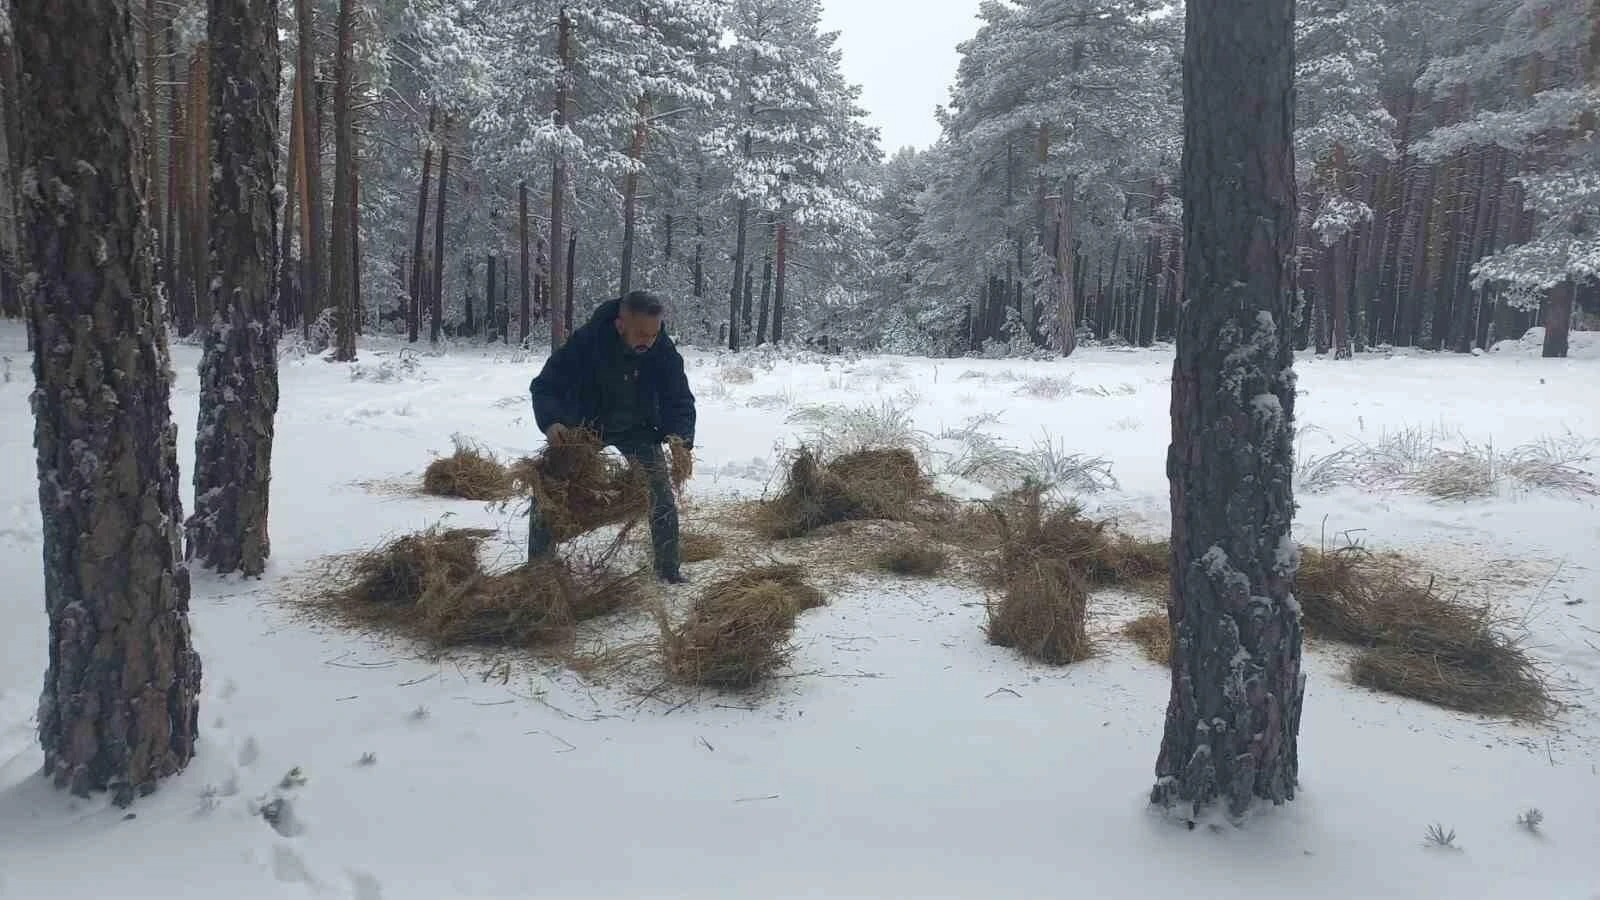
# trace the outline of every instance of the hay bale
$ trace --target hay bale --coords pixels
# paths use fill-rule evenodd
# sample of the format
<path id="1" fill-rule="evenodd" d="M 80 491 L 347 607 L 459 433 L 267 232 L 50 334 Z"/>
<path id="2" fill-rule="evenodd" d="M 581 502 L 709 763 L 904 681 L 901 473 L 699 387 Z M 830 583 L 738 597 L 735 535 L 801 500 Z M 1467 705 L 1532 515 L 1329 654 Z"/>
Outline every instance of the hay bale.
<path id="1" fill-rule="evenodd" d="M 674 630 L 661 610 L 657 612 L 669 675 L 679 681 L 718 688 L 741 689 L 755 685 L 786 661 L 796 614 L 825 602 L 820 592 L 806 583 L 797 566 L 765 566 L 741 572 L 712 584 L 695 602 L 684 624 Z"/>
<path id="2" fill-rule="evenodd" d="M 1458 711 L 1532 721 L 1540 720 L 1548 714 L 1551 703 L 1544 683 L 1532 666 L 1520 655 L 1497 655 L 1471 664 L 1441 656 L 1399 647 L 1375 647 L 1363 651 L 1351 664 L 1350 676 L 1357 685 Z"/>
<path id="3" fill-rule="evenodd" d="M 783 490 L 776 499 L 761 505 L 758 526 L 768 536 L 777 539 L 801 537 L 822 526 L 848 521 L 880 519 L 902 521 L 911 519 L 919 502 L 930 498 L 931 486 L 912 452 L 904 448 L 860 450 L 837 457 L 823 464 L 809 448 L 802 447 L 795 455 Z"/>
<path id="4" fill-rule="evenodd" d="M 492 502 L 506 499 L 513 495 L 513 482 L 504 465 L 491 454 L 459 437 L 455 437 L 455 451 L 449 456 L 436 459 L 429 464 L 424 472 L 423 492 L 430 495 Z"/>
<path id="5" fill-rule="evenodd" d="M 1047 557 L 1071 563 L 1093 587 L 1125 587 L 1158 593 L 1166 590 L 1169 565 L 1169 545 L 1167 540 L 1139 540 L 1112 530 L 1109 522 L 1088 519 L 1077 504 L 1047 504 L 1038 486 L 1028 486 L 996 501 L 989 507 L 998 524 L 1001 578 L 1017 564 L 1017 558 Z"/>
<path id="6" fill-rule="evenodd" d="M 602 572 L 576 572 L 561 559 L 550 558 L 534 561 L 504 573 L 477 576 L 450 592 L 433 595 L 418 606 L 421 629 L 434 643 L 444 646 L 462 645 L 529 646 L 571 639 L 578 623 L 613 613 L 636 602 L 643 594 L 636 579 L 611 577 Z"/>
<path id="7" fill-rule="evenodd" d="M 1164 666 L 1170 665 L 1171 660 L 1172 640 L 1171 626 L 1167 614 L 1163 612 L 1143 615 L 1127 623 L 1122 629 L 1122 634 L 1134 642 L 1148 659 Z"/>
<path id="8" fill-rule="evenodd" d="M 940 548 L 926 544 L 903 540 L 892 543 L 879 552 L 874 560 L 878 568 L 891 573 L 904 576 L 931 577 L 944 569 L 948 562 L 948 554 Z"/>
<path id="9" fill-rule="evenodd" d="M 483 529 L 440 529 L 435 527 L 418 534 L 404 536 L 381 547 L 352 557 L 347 570 L 334 578 L 342 585 L 334 589 L 332 599 L 346 607 L 414 607 L 428 597 L 444 592 L 481 574 L 478 546 L 494 532 Z"/>
<path id="10" fill-rule="evenodd" d="M 1014 648 L 1030 659 L 1053 665 L 1063 665 L 1083 660 L 1092 654 L 1086 628 L 1086 618 L 1089 584 L 1073 564 L 1059 559 L 1037 558 L 1008 574 L 1002 596 L 988 604 L 987 634 L 990 644 Z"/>
<path id="11" fill-rule="evenodd" d="M 696 563 L 721 558 L 725 552 L 725 544 L 721 538 L 713 534 L 697 532 L 683 532 L 680 536 L 680 555 L 682 563 Z"/>

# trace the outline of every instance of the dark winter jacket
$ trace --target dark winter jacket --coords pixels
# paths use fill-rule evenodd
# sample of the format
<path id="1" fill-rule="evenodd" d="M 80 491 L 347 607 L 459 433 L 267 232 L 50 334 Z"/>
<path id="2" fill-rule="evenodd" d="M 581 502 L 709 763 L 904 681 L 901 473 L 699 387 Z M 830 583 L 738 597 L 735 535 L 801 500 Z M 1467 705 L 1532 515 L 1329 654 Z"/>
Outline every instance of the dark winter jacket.
<path id="1" fill-rule="evenodd" d="M 555 424 L 600 428 L 610 410 L 604 408 L 608 385 L 620 378 L 617 368 L 623 363 L 623 346 L 614 324 L 620 309 L 620 299 L 613 299 L 599 305 L 588 322 L 572 333 L 564 345 L 552 354 L 530 386 L 536 423 L 542 433 Z M 682 358 L 664 327 L 652 347 L 636 359 L 638 402 L 636 410 L 650 439 L 658 443 L 676 435 L 693 447 L 696 422 L 695 400 L 688 383 Z M 604 435 L 609 440 L 619 435 Z"/>

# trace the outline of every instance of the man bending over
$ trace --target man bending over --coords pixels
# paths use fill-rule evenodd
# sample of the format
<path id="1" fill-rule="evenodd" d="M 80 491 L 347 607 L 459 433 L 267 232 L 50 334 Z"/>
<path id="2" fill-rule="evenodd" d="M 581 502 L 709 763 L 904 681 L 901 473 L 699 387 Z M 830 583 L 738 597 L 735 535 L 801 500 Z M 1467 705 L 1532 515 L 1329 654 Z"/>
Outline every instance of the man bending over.
<path id="1" fill-rule="evenodd" d="M 696 422 L 695 399 L 688 385 L 683 360 L 663 326 L 664 303 L 653 293 L 637 290 L 602 304 L 587 323 L 572 333 L 565 344 L 551 354 L 539 375 L 530 384 L 537 425 L 550 442 L 559 442 L 568 430 L 589 428 L 647 474 L 650 499 L 650 526 L 656 574 L 666 583 L 681 583 L 678 514 L 664 442 L 692 449 Z M 529 560 L 549 554 L 555 541 L 536 503 L 530 518 Z"/>

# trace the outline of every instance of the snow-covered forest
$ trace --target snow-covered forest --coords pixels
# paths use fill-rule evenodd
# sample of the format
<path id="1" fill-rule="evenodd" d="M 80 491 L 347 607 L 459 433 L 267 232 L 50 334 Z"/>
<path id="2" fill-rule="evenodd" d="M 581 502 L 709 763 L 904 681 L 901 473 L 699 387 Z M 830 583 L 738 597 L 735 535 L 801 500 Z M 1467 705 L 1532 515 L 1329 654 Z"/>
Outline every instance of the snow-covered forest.
<path id="1" fill-rule="evenodd" d="M 1182 280 L 1180 183 L 1182 10 L 1156 0 L 983 2 L 940 115 L 943 137 L 931 148 L 880 147 L 814 0 L 586 0 L 569 3 L 486 0 L 283 0 L 281 10 L 279 130 L 286 278 L 279 311 L 290 330 L 350 303 L 361 331 L 405 331 L 410 306 L 420 305 L 420 335 L 500 340 L 539 336 L 625 287 L 649 286 L 674 298 L 676 331 L 694 344 L 738 347 L 780 340 L 936 355 L 1065 350 L 1064 310 L 1083 339 L 1144 345 L 1171 339 Z M 1584 3 L 1538 0 L 1305 0 L 1298 4 L 1296 144 L 1300 210 L 1296 345 L 1342 354 L 1384 344 L 1468 352 L 1546 325 L 1552 354 L 1561 355 L 1566 326 L 1600 316 L 1593 128 L 1596 40 Z M 161 280 L 180 335 L 203 324 L 203 168 L 193 161 L 206 95 L 205 4 L 150 0 L 135 9 L 151 95 L 145 132 Z M 347 247 L 356 271 L 334 288 L 327 252 Z M 341 166 L 357 199 L 353 213 L 340 216 L 336 180 Z M 318 187 L 308 192 L 304 135 L 314 131 Z M 348 82 L 339 82 L 340 15 L 348 16 Z M 350 130 L 345 157 L 335 120 L 345 107 Z M 16 254 L 14 217 L 8 208 L 5 247 Z"/>
<path id="2" fill-rule="evenodd" d="M 0 898 L 1026 897 L 1579 898 L 1600 889 L 1600 565 L 1600 0 L 454 0 L 0 0 Z M 965 32 L 924 59 L 903 48 L 958 14 Z M 932 67 L 942 104 L 890 109 Z M 916 121 L 927 146 L 886 145 L 899 112 Z M 854 68 L 882 40 L 895 67 Z"/>

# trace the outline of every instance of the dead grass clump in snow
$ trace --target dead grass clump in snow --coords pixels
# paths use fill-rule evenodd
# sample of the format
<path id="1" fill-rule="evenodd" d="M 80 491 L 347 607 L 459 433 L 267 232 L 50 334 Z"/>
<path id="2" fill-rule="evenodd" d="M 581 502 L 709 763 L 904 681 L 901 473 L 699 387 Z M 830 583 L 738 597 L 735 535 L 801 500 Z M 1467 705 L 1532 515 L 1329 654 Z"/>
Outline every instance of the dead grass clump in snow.
<path id="1" fill-rule="evenodd" d="M 376 549 L 351 556 L 330 575 L 337 586 L 330 598 L 344 608 L 369 610 L 378 616 L 385 610 L 414 607 L 426 599 L 448 591 L 480 574 L 479 545 L 494 532 L 482 529 L 440 529 L 436 527 L 414 535 L 407 535 Z"/>
<path id="2" fill-rule="evenodd" d="M 921 577 L 931 577 L 943 571 L 949 560 L 948 553 L 925 542 L 903 540 L 892 543 L 879 552 L 874 560 L 878 568 L 897 575 Z"/>
<path id="3" fill-rule="evenodd" d="M 1166 612 L 1143 615 L 1125 624 L 1122 629 L 1122 634 L 1134 642 L 1148 659 L 1162 665 L 1170 665 L 1172 645 L 1170 622 Z"/>
<path id="4" fill-rule="evenodd" d="M 1007 496 L 990 508 L 1000 530 L 1000 573 L 1009 572 L 1028 557 L 1047 557 L 1073 564 L 1091 586 L 1136 588 L 1151 592 L 1165 591 L 1168 574 L 1168 542 L 1164 540 L 1139 540 L 1114 531 L 1108 522 L 1088 519 L 1076 504 L 1047 504 L 1039 487 L 1032 485 Z"/>
<path id="5" fill-rule="evenodd" d="M 1297 486 L 1306 491 L 1324 491 L 1343 485 L 1378 486 L 1419 493 L 1442 500 L 1466 500 L 1491 496 L 1506 482 L 1523 488 L 1576 496 L 1600 496 L 1600 484 L 1585 466 L 1593 459 L 1594 443 L 1574 436 L 1542 439 L 1501 452 L 1491 445 L 1474 444 L 1455 435 L 1412 428 L 1386 434 L 1375 444 L 1359 443 L 1322 456 L 1303 455 L 1296 473 Z M 1452 448 L 1438 446 L 1446 439 L 1460 445 Z"/>
<path id="6" fill-rule="evenodd" d="M 725 543 L 721 538 L 713 534 L 700 532 L 683 532 L 680 536 L 680 551 L 682 563 L 695 563 L 707 561 L 722 557 L 726 551 Z"/>
<path id="7" fill-rule="evenodd" d="M 1396 555 L 1380 555 L 1354 547 L 1331 551 L 1304 549 L 1294 588 L 1308 635 L 1368 648 L 1352 665 L 1352 677 L 1358 684 L 1461 711 L 1533 719 L 1541 718 L 1551 706 L 1550 695 L 1534 664 L 1486 605 L 1471 605 L 1438 594 L 1432 581 L 1420 582 L 1413 563 Z"/>
<path id="8" fill-rule="evenodd" d="M 902 521 L 912 518 L 918 502 L 931 496 L 931 487 L 912 452 L 905 449 L 873 449 L 844 454 L 823 464 L 809 448 L 801 448 L 793 459 L 784 489 L 776 498 L 760 505 L 756 510 L 757 528 L 769 537 L 779 539 L 799 537 L 825 525 L 854 520 L 884 519 Z"/>
<path id="9" fill-rule="evenodd" d="M 598 567 L 577 570 L 565 561 L 554 557 L 498 574 L 486 574 L 479 559 L 479 544 L 493 532 L 479 529 L 434 530 L 401 537 L 378 549 L 356 555 L 333 573 L 332 586 L 321 599 L 339 615 L 360 623 L 389 627 L 438 647 L 472 644 L 528 646 L 570 638 L 577 623 L 615 611 L 636 601 L 642 592 L 634 579 L 614 577 Z"/>
<path id="10" fill-rule="evenodd" d="M 1074 565 L 1062 560 L 1036 556 L 1020 562 L 1006 574 L 1002 596 L 988 604 L 987 634 L 990 642 L 998 646 L 1014 648 L 1029 658 L 1055 666 L 1084 660 L 1092 654 L 1086 628 L 1086 619 L 1089 585 Z"/>
<path id="11" fill-rule="evenodd" d="M 498 501 L 511 497 L 514 485 L 505 467 L 493 455 L 457 435 L 454 439 L 455 449 L 451 455 L 433 460 L 424 471 L 423 492 L 430 495 L 484 501 Z"/>
<path id="12" fill-rule="evenodd" d="M 724 383 L 735 384 L 749 384 L 754 382 L 755 376 L 754 371 L 747 366 L 728 366 L 720 371 L 720 378 Z"/>
<path id="13" fill-rule="evenodd" d="M 635 578 L 611 576 L 602 571 L 576 571 L 558 557 L 534 561 L 504 573 L 481 576 L 418 607 L 424 632 L 435 644 L 443 646 L 463 645 L 528 646 L 571 639 L 578 623 L 609 614 L 638 602 L 643 590 Z"/>
<path id="14" fill-rule="evenodd" d="M 673 629 L 662 609 L 657 614 L 668 672 L 678 681 L 719 688 L 742 689 L 757 684 L 785 662 L 797 613 L 824 604 L 822 594 L 805 581 L 798 566 L 767 566 L 746 570 L 714 583 L 695 601 L 684 624 Z"/>

